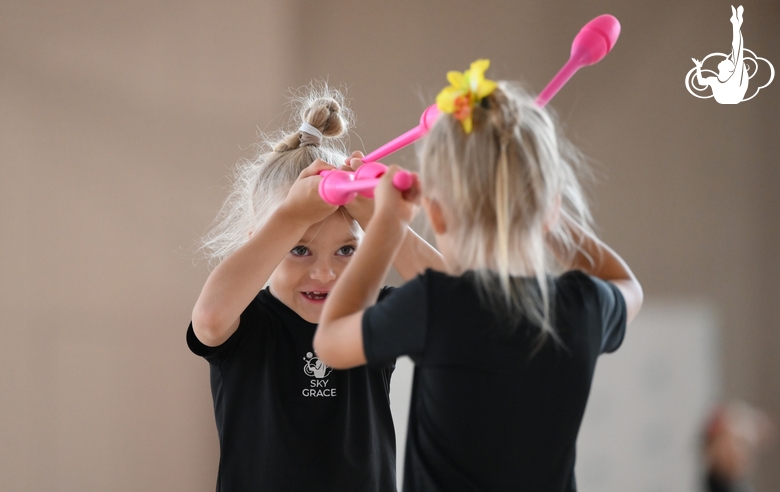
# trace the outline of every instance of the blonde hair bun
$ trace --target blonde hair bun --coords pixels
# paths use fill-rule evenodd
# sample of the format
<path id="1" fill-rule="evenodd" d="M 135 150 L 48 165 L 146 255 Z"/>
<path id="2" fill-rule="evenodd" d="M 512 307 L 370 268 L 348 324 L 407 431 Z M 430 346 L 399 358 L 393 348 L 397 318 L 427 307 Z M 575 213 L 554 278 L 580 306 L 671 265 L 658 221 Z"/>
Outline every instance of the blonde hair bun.
<path id="1" fill-rule="evenodd" d="M 321 98 L 316 100 L 301 113 L 302 120 L 316 128 L 326 137 L 331 137 L 336 138 L 345 134 L 347 129 L 347 122 L 342 118 L 341 111 L 341 106 L 335 99 L 329 98 Z"/>
<path id="2" fill-rule="evenodd" d="M 219 212 L 211 229 L 202 240 L 200 250 L 204 258 L 208 259 L 210 265 L 216 264 L 244 244 L 249 238 L 248 232 L 258 230 L 272 213 L 285 199 L 290 189 L 302 171 L 318 158 L 332 164 L 342 163 L 347 157 L 346 138 L 353 117 L 342 91 L 330 87 L 324 82 L 314 82 L 293 92 L 289 110 L 290 120 L 286 130 L 262 135 L 257 146 L 257 153 L 252 159 L 242 159 L 236 166 L 231 177 L 231 192 Z M 322 137 L 310 133 L 321 133 Z M 290 128 L 298 129 L 291 133 Z"/>
<path id="3" fill-rule="evenodd" d="M 347 133 L 349 126 L 348 120 L 343 113 L 341 104 L 332 97 L 315 95 L 298 102 L 301 106 L 300 117 L 302 123 L 307 123 L 319 131 L 323 137 L 332 138 L 338 138 L 343 136 Z M 276 152 L 284 152 L 307 146 L 318 146 L 322 143 L 320 136 L 309 133 L 299 129 L 295 132 L 286 136 L 272 148 Z"/>

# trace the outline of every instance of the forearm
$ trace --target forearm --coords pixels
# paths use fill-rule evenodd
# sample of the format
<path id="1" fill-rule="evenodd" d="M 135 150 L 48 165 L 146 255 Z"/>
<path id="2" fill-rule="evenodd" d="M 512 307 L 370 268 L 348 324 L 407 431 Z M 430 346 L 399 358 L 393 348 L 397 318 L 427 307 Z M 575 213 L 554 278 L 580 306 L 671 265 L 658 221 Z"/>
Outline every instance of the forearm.
<path id="1" fill-rule="evenodd" d="M 246 307 L 264 286 L 279 263 L 305 232 L 308 225 L 296 220 L 281 207 L 271 215 L 266 223 L 243 245 L 223 260 L 210 274 L 194 307 L 192 316 L 193 327 L 201 341 L 214 343 L 224 341 L 229 335 L 228 331 Z"/>
<path id="2" fill-rule="evenodd" d="M 443 258 L 437 250 L 407 226 L 408 231 L 402 244 L 392 264 L 403 279 L 407 281 L 422 273 L 428 268 L 443 271 L 445 266 Z M 373 200 L 358 195 L 353 201 L 346 205 L 347 212 L 356 220 L 363 230 L 367 231 L 374 209 Z"/>
<path id="3" fill-rule="evenodd" d="M 561 213 L 562 226 L 567 228 L 577 248 L 572 256 L 567 254 L 563 249 L 560 244 L 554 243 L 549 244 L 553 252 L 568 269 L 580 270 L 588 274 L 610 282 L 616 285 L 623 295 L 626 304 L 628 321 L 632 320 L 638 312 L 643 302 L 643 291 L 641 285 L 628 265 L 619 255 L 606 244 L 594 235 L 586 231 L 566 214 Z"/>
<path id="4" fill-rule="evenodd" d="M 440 271 L 445 271 L 445 264 L 442 255 L 431 245 L 407 226 L 408 230 L 397 254 L 393 262 L 393 266 L 403 279 L 407 281 L 422 273 L 429 268 Z"/>
<path id="5" fill-rule="evenodd" d="M 361 246 L 350 261 L 329 296 L 322 313 L 313 342 L 315 352 L 325 364 L 338 369 L 346 369 L 366 363 L 362 334 L 362 312 L 375 303 L 383 281 L 389 270 L 392 261 L 400 248 L 407 230 L 405 225 L 396 220 L 383 220 L 377 216 L 369 226 Z"/>
<path id="6" fill-rule="evenodd" d="M 398 253 L 409 229 L 396 220 L 384 220 L 380 217 L 375 217 L 369 226 L 359 248 L 345 269 L 329 296 L 321 317 L 322 324 L 362 310 L 374 304 L 393 260 Z"/>
<path id="7" fill-rule="evenodd" d="M 697 82 L 702 86 L 706 86 L 707 84 L 706 80 L 702 77 L 701 69 L 701 65 L 697 65 L 696 70 L 696 74 Z"/>
<path id="8" fill-rule="evenodd" d="M 627 279 L 633 276 L 630 269 L 620 256 L 596 236 L 586 231 L 566 213 L 561 213 L 561 226 L 567 230 L 576 248 L 573 252 L 567 251 L 565 247 L 556 241 L 548 241 L 548 246 L 564 267 L 571 270 L 581 270 L 591 275 L 607 280 L 616 280 Z"/>

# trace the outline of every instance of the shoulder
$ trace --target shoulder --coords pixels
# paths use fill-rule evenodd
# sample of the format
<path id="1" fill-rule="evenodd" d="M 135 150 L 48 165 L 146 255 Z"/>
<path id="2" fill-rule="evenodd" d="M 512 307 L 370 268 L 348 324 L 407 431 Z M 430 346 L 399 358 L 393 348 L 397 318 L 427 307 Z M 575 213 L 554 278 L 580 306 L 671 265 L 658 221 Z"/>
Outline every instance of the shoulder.
<path id="1" fill-rule="evenodd" d="M 555 282 L 556 290 L 556 295 L 573 297 L 580 296 L 585 301 L 594 301 L 598 302 L 601 298 L 606 297 L 622 296 L 616 286 L 610 282 L 598 278 L 587 274 L 579 270 L 572 270 L 558 277 Z"/>
<path id="2" fill-rule="evenodd" d="M 425 289 L 430 295 L 435 295 L 439 293 L 448 294 L 454 291 L 466 289 L 467 290 L 473 290 L 475 283 L 469 272 L 459 276 L 454 276 L 447 273 L 435 270 L 429 268 L 412 281 L 416 281 L 419 288 Z"/>
<path id="3" fill-rule="evenodd" d="M 432 273 L 437 273 L 429 269 L 397 287 L 393 286 L 386 286 L 381 289 L 377 299 L 376 305 L 384 303 L 387 304 L 391 299 L 394 303 L 400 297 L 410 298 L 427 291 L 427 287 L 430 282 L 429 278 Z"/>
<path id="4" fill-rule="evenodd" d="M 273 297 L 266 289 L 260 292 L 240 314 L 238 328 L 220 345 L 213 347 L 202 344 L 195 334 L 191 322 L 187 332 L 187 344 L 192 352 L 207 359 L 212 362 L 220 361 L 233 351 L 232 348 L 241 344 L 243 340 L 250 338 L 261 336 L 268 330 L 279 324 L 270 313 L 269 305 L 272 301 L 268 297 Z"/>
<path id="5" fill-rule="evenodd" d="M 620 290 L 612 283 L 584 273 L 580 271 L 571 271 L 557 278 L 556 300 L 559 311 L 568 316 L 576 316 L 578 312 L 584 316 L 583 320 L 593 320 L 588 325 L 600 327 L 595 333 L 599 334 L 601 352 L 611 352 L 615 350 L 621 345 L 625 332 L 627 316 L 627 312 L 625 300 Z"/>
<path id="6" fill-rule="evenodd" d="M 440 295 L 446 295 L 452 291 L 474 285 L 464 276 L 458 277 L 454 277 L 446 273 L 435 270 L 429 268 L 403 284 L 399 287 L 384 287 L 380 293 L 378 303 L 401 297 L 409 301 L 414 301 L 415 305 L 423 304 Z"/>
<path id="7" fill-rule="evenodd" d="M 381 288 L 381 289 L 376 302 L 380 302 L 395 291 L 398 287 L 390 286 L 385 286 Z"/>
<path id="8" fill-rule="evenodd" d="M 388 314 L 391 312 L 396 311 L 402 306 L 412 303 L 417 304 L 426 298 L 427 284 L 425 277 L 427 273 L 422 273 L 398 287 L 387 286 L 382 288 L 380 292 L 376 303 L 367 310 L 377 310 Z"/>
<path id="9" fill-rule="evenodd" d="M 258 293 L 258 294 L 241 314 L 239 327 L 237 331 L 242 331 L 250 330 L 254 333 L 262 333 L 285 325 L 284 317 L 279 310 L 283 309 L 289 309 L 273 296 L 267 288 Z"/>
<path id="10" fill-rule="evenodd" d="M 378 302 L 364 311 L 361 321 L 364 351 L 369 364 L 375 367 L 390 364 L 400 355 L 411 355 L 419 352 L 424 344 L 428 314 L 428 297 L 427 280 L 430 270 L 410 280 L 398 288 L 383 289 Z"/>
<path id="11" fill-rule="evenodd" d="M 616 316 L 619 318 L 625 317 L 625 301 L 619 289 L 612 283 L 587 274 L 581 271 L 570 271 L 558 277 L 555 282 L 554 294 L 555 304 L 560 312 L 566 313 L 566 317 L 582 315 L 601 324 Z"/>

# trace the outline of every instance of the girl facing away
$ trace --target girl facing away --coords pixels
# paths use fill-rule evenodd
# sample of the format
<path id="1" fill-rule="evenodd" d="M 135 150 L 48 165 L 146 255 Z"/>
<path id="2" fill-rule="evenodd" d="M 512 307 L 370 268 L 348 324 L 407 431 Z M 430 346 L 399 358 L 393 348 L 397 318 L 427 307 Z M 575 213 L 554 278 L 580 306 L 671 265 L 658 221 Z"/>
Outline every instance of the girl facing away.
<path id="1" fill-rule="evenodd" d="M 395 438 L 387 393 L 395 361 L 347 370 L 333 370 L 314 355 L 312 341 L 326 298 L 361 242 L 362 232 L 371 219 L 373 204 L 369 199 L 355 200 L 346 208 L 327 205 L 318 195 L 319 172 L 348 159 L 339 138 L 347 133 L 348 115 L 338 92 L 324 88 L 300 99 L 300 128 L 272 144 L 266 139 L 264 153 L 238 166 L 232 192 L 221 211 L 214 229 L 204 239 L 203 249 L 212 260 L 219 262 L 210 274 L 195 305 L 186 338 L 191 351 L 209 361 L 213 402 L 220 446 L 217 491 L 298 490 L 395 491 Z M 410 279 L 431 266 L 442 265 L 440 254 L 411 231 L 401 246 L 394 263 L 402 277 Z M 387 288 L 375 291 L 380 298 L 393 289 Z"/>
<path id="2" fill-rule="evenodd" d="M 408 354 L 415 364 L 403 487 L 404 492 L 483 490 L 575 491 L 575 446 L 598 355 L 618 349 L 628 323 L 640 311 L 642 288 L 625 262 L 586 227 L 589 215 L 576 173 L 579 165 L 547 112 L 514 84 L 483 79 L 488 60 L 479 60 L 465 73 L 447 74 L 454 87 L 443 90 L 436 102 L 444 113 L 423 140 L 420 155 L 420 181 L 404 194 L 393 188 L 390 179 L 399 168 L 392 166 L 377 188 L 374 215 L 359 249 L 327 299 L 314 342 L 316 354 L 331 367 L 380 367 Z M 420 200 L 424 206 L 446 265 L 443 271 L 428 270 L 377 302 L 382 280 L 405 237 Z"/>

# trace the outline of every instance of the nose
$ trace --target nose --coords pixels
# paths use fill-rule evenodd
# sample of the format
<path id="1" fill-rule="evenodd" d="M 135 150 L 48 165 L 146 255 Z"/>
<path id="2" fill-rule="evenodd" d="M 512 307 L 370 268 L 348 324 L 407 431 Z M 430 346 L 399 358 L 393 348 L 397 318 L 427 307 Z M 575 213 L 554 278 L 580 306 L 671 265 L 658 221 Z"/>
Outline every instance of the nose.
<path id="1" fill-rule="evenodd" d="M 333 270 L 331 262 L 329 258 L 323 258 L 317 260 L 312 266 L 309 273 L 311 278 L 325 284 L 335 279 L 336 275 Z"/>

